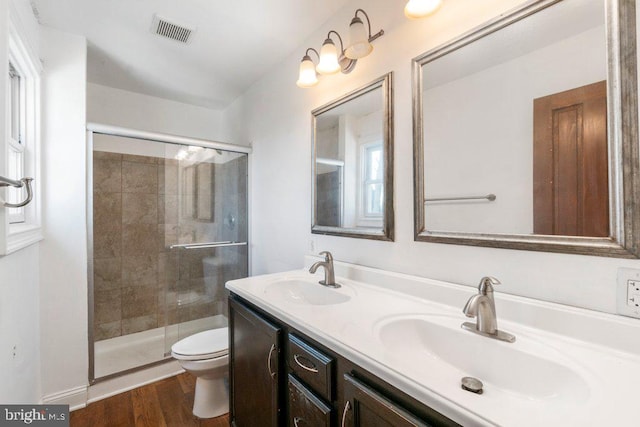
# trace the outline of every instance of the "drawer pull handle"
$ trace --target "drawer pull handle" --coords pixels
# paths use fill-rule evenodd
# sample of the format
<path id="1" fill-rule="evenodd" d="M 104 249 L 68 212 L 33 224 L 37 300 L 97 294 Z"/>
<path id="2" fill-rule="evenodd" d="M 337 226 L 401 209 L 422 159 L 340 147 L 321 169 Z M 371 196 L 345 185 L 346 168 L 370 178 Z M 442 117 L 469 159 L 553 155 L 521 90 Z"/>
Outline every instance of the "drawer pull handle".
<path id="1" fill-rule="evenodd" d="M 293 418 L 294 424 L 295 427 L 299 427 L 299 422 L 301 421 L 305 421 L 300 417 L 295 417 Z"/>
<path id="2" fill-rule="evenodd" d="M 299 354 L 295 354 L 294 357 L 294 361 L 295 361 L 297 365 L 306 370 L 313 373 L 318 373 L 318 370 L 313 363 L 309 361 L 310 365 L 312 366 L 307 366 L 299 360 L 303 359 L 308 361 L 308 359 L 303 356 Z"/>
<path id="3" fill-rule="evenodd" d="M 346 425 L 346 415 L 350 408 L 350 401 L 346 401 L 342 416 L 342 418 L 341 427 L 345 427 Z"/>
<path id="4" fill-rule="evenodd" d="M 275 378 L 276 374 L 272 371 L 271 366 L 271 361 L 272 355 L 275 349 L 275 344 L 272 344 L 268 355 L 267 364 L 268 369 L 269 373 L 272 378 Z"/>

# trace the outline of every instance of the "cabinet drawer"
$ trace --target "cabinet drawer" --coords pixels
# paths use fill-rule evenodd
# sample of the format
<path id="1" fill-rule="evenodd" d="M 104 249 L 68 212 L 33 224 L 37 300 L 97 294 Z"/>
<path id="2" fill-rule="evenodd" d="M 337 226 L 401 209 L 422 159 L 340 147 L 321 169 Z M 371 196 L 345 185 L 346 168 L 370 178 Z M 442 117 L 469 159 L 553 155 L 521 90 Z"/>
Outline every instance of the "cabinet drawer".
<path id="1" fill-rule="evenodd" d="M 294 377 L 290 374 L 288 377 L 288 393 L 289 399 L 288 422 L 289 427 L 331 427 L 331 408 L 311 392 Z"/>
<path id="2" fill-rule="evenodd" d="M 332 401 L 334 387 L 333 372 L 335 363 L 334 359 L 329 357 L 315 349 L 294 335 L 289 334 L 289 342 L 287 359 L 290 370 L 301 380 L 319 395 L 328 401 Z"/>

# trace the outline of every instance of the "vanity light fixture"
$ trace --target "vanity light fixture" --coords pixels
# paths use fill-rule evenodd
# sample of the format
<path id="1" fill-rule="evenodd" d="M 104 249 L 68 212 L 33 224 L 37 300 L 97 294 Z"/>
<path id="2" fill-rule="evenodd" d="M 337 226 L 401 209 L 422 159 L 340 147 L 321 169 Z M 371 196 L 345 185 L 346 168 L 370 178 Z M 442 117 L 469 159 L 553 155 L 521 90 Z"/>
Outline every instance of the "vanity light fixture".
<path id="1" fill-rule="evenodd" d="M 308 88 L 314 86 L 319 82 L 316 72 L 325 75 L 334 74 L 340 72 L 347 74 L 353 70 L 358 59 L 367 56 L 373 49 L 371 42 L 383 35 L 384 29 L 372 35 L 369 17 L 363 9 L 357 9 L 350 25 L 350 43 L 345 50 L 342 38 L 339 33 L 333 30 L 329 31 L 319 53 L 313 48 L 308 48 L 299 66 L 299 75 L 296 85 L 302 88 Z M 314 63 L 310 55 L 311 50 L 318 56 L 317 67 Z M 358 13 L 364 14 L 368 27 L 366 28 Z M 340 51 L 336 46 L 332 34 L 336 36 L 340 44 Z"/>
<path id="2" fill-rule="evenodd" d="M 320 60 L 320 56 L 317 51 L 313 48 L 308 48 L 300 64 L 299 71 L 299 77 L 296 83 L 299 87 L 303 88 L 307 88 L 315 86 L 318 82 L 315 65 L 309 55 L 310 51 L 314 52 Z"/>
<path id="3" fill-rule="evenodd" d="M 336 31 L 330 30 L 321 48 L 319 58 L 319 62 L 316 68 L 317 72 L 324 75 L 338 73 L 342 68 L 339 61 L 338 51 L 331 37 L 331 33 L 335 33 L 340 42 L 340 57 L 344 51 L 342 39 Z"/>
<path id="4" fill-rule="evenodd" d="M 361 9 L 357 9 L 349 27 L 350 43 L 345 52 L 346 57 L 352 59 L 360 59 L 370 54 L 373 49 L 371 42 L 384 34 L 383 29 L 373 35 L 371 33 L 371 26 L 369 18 L 365 11 Z M 367 27 L 366 29 L 363 22 L 358 16 L 358 12 L 360 12 L 365 16 L 367 23 Z"/>
<path id="5" fill-rule="evenodd" d="M 418 19 L 423 18 L 430 15 L 434 13 L 442 6 L 443 0 L 409 0 L 405 7 L 404 12 L 407 17 L 411 19 Z"/>

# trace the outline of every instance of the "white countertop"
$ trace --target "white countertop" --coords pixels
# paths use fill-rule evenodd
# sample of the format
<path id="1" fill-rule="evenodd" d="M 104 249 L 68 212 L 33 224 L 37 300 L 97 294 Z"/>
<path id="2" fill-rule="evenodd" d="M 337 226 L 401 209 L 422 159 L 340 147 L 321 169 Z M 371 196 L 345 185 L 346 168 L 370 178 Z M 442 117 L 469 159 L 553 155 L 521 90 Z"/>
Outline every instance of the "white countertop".
<path id="1" fill-rule="evenodd" d="M 640 426 L 640 411 L 636 394 L 640 379 L 640 355 L 634 351 L 640 339 L 640 322 L 630 319 L 496 293 L 496 302 L 499 328 L 517 336 L 516 343 L 504 343 L 464 331 L 457 326 L 468 319 L 461 313 L 464 303 L 476 290 L 468 287 L 336 262 L 337 280 L 343 287 L 332 292 L 351 297 L 348 301 L 330 305 L 309 305 L 285 298 L 273 289 L 289 281 L 316 283 L 322 276 L 320 272 L 314 276 L 303 270 L 254 277 L 227 282 L 226 288 L 376 375 L 442 414 L 465 426 L 485 425 L 520 426 Z M 467 334 L 492 343 L 488 348 L 485 341 L 475 341 L 481 346 L 469 349 L 473 362 L 465 371 L 456 361 L 444 360 L 440 354 L 406 346 L 406 340 L 392 344 L 394 329 L 385 327 L 393 321 L 422 317 L 441 325 L 441 331 L 449 331 L 442 342 L 449 345 L 461 340 L 467 343 Z M 481 396 L 460 389 L 460 379 L 467 375 L 479 377 L 486 385 Z M 625 341 L 616 348 L 619 339 L 612 334 L 626 334 L 633 343 L 627 346 Z M 500 384 L 492 384 L 493 370 L 501 370 Z M 451 358 L 469 358 L 465 346 Z M 501 308 L 517 321 L 500 318 Z M 366 283 L 341 277 L 340 272 L 345 276 L 371 280 Z M 506 363 L 493 363 L 501 355 L 508 355 Z M 539 379 L 555 369 L 550 382 Z M 561 323 L 554 329 L 550 319 Z M 531 351 L 541 359 L 530 358 Z M 386 332 L 386 342 L 380 338 Z"/>

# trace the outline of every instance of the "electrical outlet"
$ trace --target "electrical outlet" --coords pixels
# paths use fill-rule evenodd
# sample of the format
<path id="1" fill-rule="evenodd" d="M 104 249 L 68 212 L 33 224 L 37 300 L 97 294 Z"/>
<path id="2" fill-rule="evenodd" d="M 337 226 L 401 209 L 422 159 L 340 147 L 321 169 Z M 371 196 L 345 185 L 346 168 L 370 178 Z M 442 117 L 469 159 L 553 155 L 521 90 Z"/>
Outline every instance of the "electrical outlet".
<path id="1" fill-rule="evenodd" d="M 640 269 L 619 268 L 617 278 L 617 312 L 620 314 L 633 317 L 640 318 Z"/>
<path id="2" fill-rule="evenodd" d="M 632 280 L 627 280 L 627 305 L 633 307 L 640 307 L 640 281 Z"/>

